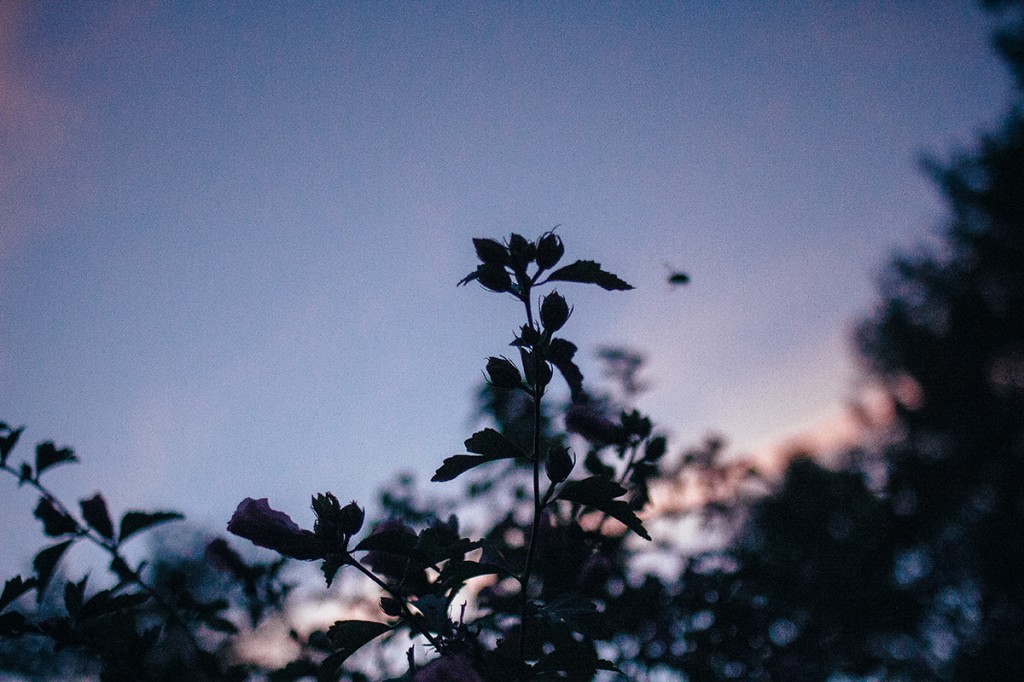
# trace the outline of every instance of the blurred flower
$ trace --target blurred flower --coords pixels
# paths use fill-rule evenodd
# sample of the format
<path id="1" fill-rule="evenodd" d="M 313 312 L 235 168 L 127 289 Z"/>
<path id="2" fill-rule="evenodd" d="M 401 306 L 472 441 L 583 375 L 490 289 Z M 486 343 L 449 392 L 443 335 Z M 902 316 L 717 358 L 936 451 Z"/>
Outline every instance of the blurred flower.
<path id="1" fill-rule="evenodd" d="M 588 441 L 595 445 L 622 444 L 625 440 L 626 434 L 621 425 L 608 419 L 602 411 L 590 405 L 579 403 L 575 403 L 567 410 L 565 418 L 565 427 L 567 431 L 580 435 Z"/>
<path id="2" fill-rule="evenodd" d="M 443 656 L 432 661 L 418 670 L 413 678 L 414 682 L 483 682 L 483 678 L 472 666 L 466 655 L 457 654 L 452 656 Z"/>
<path id="3" fill-rule="evenodd" d="M 266 498 L 256 500 L 247 497 L 238 506 L 227 526 L 228 532 L 249 540 L 255 545 L 276 551 L 282 555 L 298 559 L 309 560 L 323 558 L 324 548 L 321 542 L 312 532 L 300 529 L 287 514 L 271 509 Z"/>

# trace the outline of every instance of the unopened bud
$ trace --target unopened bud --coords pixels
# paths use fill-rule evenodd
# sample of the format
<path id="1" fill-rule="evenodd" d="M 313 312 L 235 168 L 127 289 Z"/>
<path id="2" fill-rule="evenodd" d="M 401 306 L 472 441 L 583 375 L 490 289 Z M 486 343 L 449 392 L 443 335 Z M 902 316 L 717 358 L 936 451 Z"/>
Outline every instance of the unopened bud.
<path id="1" fill-rule="evenodd" d="M 488 360 L 486 370 L 490 380 L 491 384 L 498 388 L 507 389 L 511 389 L 518 388 L 521 384 L 521 376 L 517 367 L 509 360 L 503 357 L 490 357 Z"/>
<path id="2" fill-rule="evenodd" d="M 563 326 L 569 317 L 570 311 L 568 304 L 562 296 L 555 291 L 545 297 L 542 303 L 540 317 L 545 330 L 550 333 L 557 331 Z"/>
<path id="3" fill-rule="evenodd" d="M 531 242 L 527 240 L 519 234 L 511 234 L 509 241 L 509 249 L 512 265 L 519 270 L 523 269 L 536 258 L 536 246 Z"/>
<path id="4" fill-rule="evenodd" d="M 545 269 L 553 267 L 561 258 L 564 252 L 564 247 L 560 238 L 552 232 L 547 232 L 539 241 L 537 247 L 537 263 L 540 268 Z"/>
<path id="5" fill-rule="evenodd" d="M 351 537 L 358 533 L 363 524 L 365 514 L 363 510 L 353 501 L 341 509 L 339 513 L 339 527 L 344 534 Z"/>
<path id="6" fill-rule="evenodd" d="M 567 479 L 574 466 L 575 461 L 571 456 L 567 448 L 559 447 L 550 451 L 546 464 L 546 473 L 549 480 L 553 483 L 559 483 Z"/>

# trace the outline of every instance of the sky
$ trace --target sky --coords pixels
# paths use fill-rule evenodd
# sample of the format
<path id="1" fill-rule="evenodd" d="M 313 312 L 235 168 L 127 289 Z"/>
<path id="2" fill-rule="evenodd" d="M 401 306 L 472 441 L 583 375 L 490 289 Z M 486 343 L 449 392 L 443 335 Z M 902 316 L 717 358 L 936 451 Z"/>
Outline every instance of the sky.
<path id="1" fill-rule="evenodd" d="M 50 474 L 51 486 L 68 501 L 103 491 L 114 514 L 130 509 L 177 509 L 199 524 L 220 530 L 242 497 L 265 497 L 308 527 L 310 494 L 326 490 L 372 507 L 375 491 L 403 469 L 424 479 L 472 433 L 472 397 L 488 355 L 504 354 L 520 319 L 512 299 L 454 284 L 475 267 L 471 237 L 540 236 L 558 224 L 569 259 L 592 258 L 637 287 L 634 291 L 609 293 L 573 285 L 559 288 L 576 310 L 563 333 L 581 347 L 583 373 L 597 379 L 596 347 L 623 344 L 646 353 L 651 390 L 638 401 L 681 449 L 713 431 L 726 435 L 736 452 L 752 452 L 837 417 L 862 386 L 849 341 L 855 321 L 870 309 L 878 275 L 892 252 L 922 244 L 943 218 L 943 204 L 919 166 L 923 156 L 945 157 L 997 123 L 1009 100 L 1010 80 L 989 47 L 992 18 L 962 1 L 518 3 L 40 3 L 3 0 L 0 4 L 0 420 L 27 427 L 15 463 L 43 439 L 74 447 L 83 463 Z M 0 479 L 0 570 L 16 573 L 42 543 L 30 492 Z M 692 285 L 672 289 L 665 279 L 677 267 L 691 274 Z"/>

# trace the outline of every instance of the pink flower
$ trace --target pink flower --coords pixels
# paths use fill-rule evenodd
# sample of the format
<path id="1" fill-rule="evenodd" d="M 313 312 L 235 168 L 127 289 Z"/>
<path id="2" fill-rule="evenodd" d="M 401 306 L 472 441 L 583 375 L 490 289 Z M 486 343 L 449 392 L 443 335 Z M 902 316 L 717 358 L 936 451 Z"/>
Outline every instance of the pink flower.
<path id="1" fill-rule="evenodd" d="M 287 514 L 272 509 L 265 497 L 258 500 L 246 498 L 238 506 L 227 526 L 228 532 L 249 540 L 255 545 L 276 551 L 282 555 L 298 559 L 309 560 L 324 558 L 324 549 L 321 542 L 312 532 L 300 529 Z"/>

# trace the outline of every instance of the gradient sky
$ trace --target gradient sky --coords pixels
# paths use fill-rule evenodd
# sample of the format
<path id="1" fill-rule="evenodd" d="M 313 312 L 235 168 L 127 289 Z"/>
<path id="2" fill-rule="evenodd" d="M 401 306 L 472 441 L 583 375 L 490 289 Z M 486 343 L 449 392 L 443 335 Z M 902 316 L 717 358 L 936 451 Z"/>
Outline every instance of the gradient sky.
<path id="1" fill-rule="evenodd" d="M 1008 99 L 1009 79 L 988 47 L 991 18 L 962 1 L 586 3 L 42 3 L 1 1 L 0 6 L 0 420 L 28 426 L 15 460 L 44 438 L 75 447 L 84 464 L 52 473 L 51 484 L 70 501 L 102 489 L 115 514 L 130 508 L 177 508 L 199 523 L 221 528 L 241 497 L 265 497 L 307 525 L 309 494 L 325 490 L 372 505 L 373 490 L 401 468 L 426 476 L 468 436 L 472 392 L 487 356 L 505 351 L 518 320 L 512 300 L 454 284 L 474 267 L 471 236 L 536 235 L 559 223 L 569 258 L 593 258 L 638 288 L 611 294 L 568 285 L 561 289 L 577 309 L 565 332 L 588 355 L 601 343 L 627 343 L 648 353 L 653 389 L 641 402 L 682 447 L 717 429 L 741 451 L 755 449 L 836 413 L 857 390 L 848 340 L 852 324 L 870 305 L 875 278 L 893 248 L 919 244 L 942 218 L 942 204 L 917 166 L 923 152 L 943 156 L 998 121 Z M 21 569 L 40 534 L 30 515 L 36 499 L 0 480 L 4 574 Z M 671 266 L 687 270 L 694 284 L 674 291 L 664 282 Z"/>

